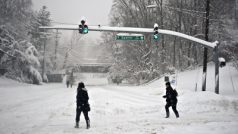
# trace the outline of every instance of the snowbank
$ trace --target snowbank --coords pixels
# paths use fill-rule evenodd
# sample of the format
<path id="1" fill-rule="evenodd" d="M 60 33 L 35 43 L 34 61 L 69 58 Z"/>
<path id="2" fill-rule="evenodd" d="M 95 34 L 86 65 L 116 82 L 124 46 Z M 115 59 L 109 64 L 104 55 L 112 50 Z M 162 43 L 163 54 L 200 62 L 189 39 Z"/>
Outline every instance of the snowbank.
<path id="1" fill-rule="evenodd" d="M 179 91 L 183 91 L 187 90 L 192 91 L 201 91 L 202 89 L 202 67 L 198 67 L 193 70 L 189 70 L 184 72 L 179 72 L 174 75 L 175 77 L 176 75 L 177 84 L 173 85 L 176 90 Z M 237 96 L 238 94 L 238 72 L 235 68 L 231 66 L 231 63 L 230 63 L 226 66 L 220 69 L 220 94 L 224 95 L 233 96 Z M 208 65 L 207 72 L 207 83 L 206 87 L 207 91 L 215 92 L 215 68 L 213 63 L 211 63 Z M 151 87 L 165 88 L 164 83 L 164 78 L 162 78 L 150 84 Z M 163 87 L 158 87 L 158 86 L 162 86 Z M 197 84 L 197 89 L 196 87 Z"/>
<path id="2" fill-rule="evenodd" d="M 75 105 L 76 87 L 70 88 L 66 88 L 66 84 L 46 84 L 38 86 L 29 84 L 23 84 L 1 77 L 0 78 L 0 133 L 7 134 L 17 133 L 32 134 L 44 134 L 48 133 L 53 134 L 75 134 L 79 133 L 90 134 L 104 133 L 117 134 L 127 133 L 132 134 L 169 134 L 173 133 L 180 134 L 208 134 L 212 133 L 221 134 L 237 134 L 238 130 L 238 100 L 236 92 L 230 85 L 231 75 L 234 82 L 234 87 L 237 88 L 237 71 L 229 66 L 222 68 L 220 76 L 221 88 L 221 94 L 215 94 L 213 90 L 213 85 L 209 81 L 213 81 L 212 77 L 209 71 L 213 69 L 213 65 L 209 65 L 208 70 L 208 86 L 209 91 L 204 92 L 200 91 L 200 84 L 196 93 L 194 89 L 194 85 L 196 80 L 196 72 L 200 72 L 201 69 L 178 73 L 178 81 L 177 89 L 179 94 L 177 107 L 180 114 L 180 119 L 176 118 L 171 109 L 170 110 L 171 114 L 170 118 L 166 119 L 164 110 L 165 100 L 163 97 L 165 90 L 164 77 L 147 85 L 141 86 L 134 86 L 98 85 L 90 86 L 86 83 L 90 99 L 91 109 L 89 116 L 91 120 L 91 129 L 85 130 L 86 124 L 83 117 L 81 116 L 80 126 L 79 130 L 74 128 L 75 114 Z M 91 75 L 86 78 L 90 82 Z M 199 78 L 201 79 L 201 73 Z"/>

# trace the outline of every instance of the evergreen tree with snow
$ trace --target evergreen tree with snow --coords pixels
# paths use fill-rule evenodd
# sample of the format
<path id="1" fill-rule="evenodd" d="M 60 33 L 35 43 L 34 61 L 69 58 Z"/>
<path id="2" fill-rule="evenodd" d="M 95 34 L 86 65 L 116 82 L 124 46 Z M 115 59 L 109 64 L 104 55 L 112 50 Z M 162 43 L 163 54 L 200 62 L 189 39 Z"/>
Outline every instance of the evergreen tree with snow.
<path id="1" fill-rule="evenodd" d="M 52 70 L 52 62 L 48 55 L 44 60 L 44 52 L 46 56 L 47 54 L 47 52 L 45 52 L 44 47 L 44 45 L 48 44 L 48 42 L 50 39 L 49 34 L 51 33 L 48 31 L 39 29 L 40 26 L 48 26 L 51 24 L 50 13 L 47 9 L 47 7 L 46 6 L 42 6 L 42 8 L 38 11 L 34 12 L 31 17 L 30 27 L 31 29 L 29 33 L 32 44 L 34 45 L 39 52 L 39 59 L 41 64 L 41 68 L 37 69 L 40 70 L 42 73 L 43 77 L 43 81 L 46 82 L 48 81 L 47 76 L 44 74 L 43 76 L 43 69 L 47 70 L 46 69 Z M 46 64 L 44 65 L 47 67 L 43 67 L 45 61 Z M 44 72 L 46 72 L 45 70 Z"/>
<path id="2" fill-rule="evenodd" d="M 40 26 L 49 26 L 51 22 L 50 17 L 50 13 L 51 12 L 47 11 L 47 7 L 45 6 L 43 6 L 38 12 L 34 12 L 31 17 L 31 24 L 30 22 L 31 29 L 29 33 L 31 36 L 31 41 L 37 49 L 38 50 L 43 50 L 43 43 L 45 39 L 44 36 L 46 35 L 42 32 L 46 32 L 44 31 L 39 29 Z"/>

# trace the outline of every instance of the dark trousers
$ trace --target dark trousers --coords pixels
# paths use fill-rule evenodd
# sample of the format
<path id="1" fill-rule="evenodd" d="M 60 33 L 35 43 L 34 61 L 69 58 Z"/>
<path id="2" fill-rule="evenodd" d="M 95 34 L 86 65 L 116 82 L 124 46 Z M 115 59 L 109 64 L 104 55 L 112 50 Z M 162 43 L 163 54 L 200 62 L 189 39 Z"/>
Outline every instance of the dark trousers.
<path id="1" fill-rule="evenodd" d="M 169 117 L 169 107 L 172 106 L 172 108 L 177 118 L 178 116 L 179 118 L 179 114 L 176 107 L 177 103 L 172 105 L 171 103 L 167 103 L 165 106 L 166 114 L 167 117 Z"/>
<path id="2" fill-rule="evenodd" d="M 83 112 L 82 108 L 78 108 L 77 106 L 76 111 L 76 122 L 78 123 L 80 120 L 80 116 L 82 111 L 83 113 L 86 121 L 88 121 L 89 120 L 88 113 L 89 112 L 84 110 Z"/>

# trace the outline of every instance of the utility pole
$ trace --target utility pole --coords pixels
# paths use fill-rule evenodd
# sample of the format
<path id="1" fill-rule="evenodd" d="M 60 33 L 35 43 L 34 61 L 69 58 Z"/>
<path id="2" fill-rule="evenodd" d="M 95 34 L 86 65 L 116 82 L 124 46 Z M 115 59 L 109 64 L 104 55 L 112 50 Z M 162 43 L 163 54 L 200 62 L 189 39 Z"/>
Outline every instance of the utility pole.
<path id="1" fill-rule="evenodd" d="M 46 70 L 45 72 L 46 68 L 45 70 L 46 56 L 46 52 L 47 38 L 49 38 L 51 35 L 51 33 L 47 33 L 44 29 L 44 31 L 40 32 L 40 38 L 42 39 L 43 47 L 43 56 L 42 67 L 41 65 L 42 69 L 42 73 L 41 71 L 42 75 L 41 73 L 42 77 L 44 83 L 44 77 Z"/>
<path id="2" fill-rule="evenodd" d="M 68 56 L 68 52 L 69 54 L 70 49 L 68 49 L 65 54 L 63 66 L 62 68 L 64 69 L 67 67 L 66 63 L 67 65 Z"/>
<path id="3" fill-rule="evenodd" d="M 165 73 L 165 56 L 166 58 L 165 54 L 166 56 L 165 48 L 165 44 L 164 35 L 161 35 L 161 39 L 162 49 L 162 54 L 161 58 L 162 64 L 162 72 Z M 160 0 L 160 14 L 161 20 L 160 18 L 161 23 L 160 23 L 162 30 L 164 28 L 163 17 L 163 0 Z"/>
<path id="4" fill-rule="evenodd" d="M 179 71 L 182 67 L 182 61 L 181 60 L 183 59 L 182 46 L 182 41 L 183 40 L 179 39 L 179 44 L 178 59 L 179 59 L 178 63 L 179 61 L 178 66 Z M 181 31 L 182 33 L 182 11 L 183 5 L 182 0 L 179 1 L 181 2 L 176 4 L 179 4 L 180 11 L 179 12 L 179 21 L 178 19 L 179 23 L 179 28 L 178 28 L 180 33 Z M 178 3 L 178 0 L 177 1 Z"/>
<path id="5" fill-rule="evenodd" d="M 161 0 L 160 5 L 160 9 L 161 9 L 160 13 L 161 19 L 161 28 L 164 29 L 163 20 L 163 0 Z M 163 34 L 161 38 L 162 44 L 162 48 L 164 49 L 165 46 L 164 43 L 165 45 L 164 40 Z M 163 50 L 163 51 L 164 51 L 165 50 Z"/>
<path id="6" fill-rule="evenodd" d="M 205 46 L 204 48 L 204 52 L 203 67 L 203 74 L 202 87 L 202 91 L 206 91 L 206 84 L 207 68 L 207 60 L 208 50 Z M 206 20 L 205 24 L 206 22 L 205 33 L 205 40 L 207 41 L 209 40 L 208 36 L 209 32 L 209 20 L 210 4 L 210 0 L 207 0 L 206 3 Z"/>
<path id="7" fill-rule="evenodd" d="M 42 70 L 42 80 L 44 81 L 45 68 L 45 64 L 46 52 L 46 44 L 47 36 L 44 32 L 43 38 L 44 42 L 43 40 L 44 45 L 43 43 L 44 46 L 43 47 L 44 51 L 43 52 L 43 57 Z"/>
<path id="8" fill-rule="evenodd" d="M 236 24 L 236 28 L 238 25 L 238 0 L 236 0 L 235 3 L 235 16 Z"/>
<path id="9" fill-rule="evenodd" d="M 45 59 L 46 55 L 45 57 L 46 45 L 46 38 L 45 36 L 44 42 L 44 46 L 43 59 L 42 72 L 42 78 L 44 81 L 45 68 Z"/>
<path id="10" fill-rule="evenodd" d="M 59 34 L 58 30 L 56 30 L 55 41 L 55 51 L 54 64 L 54 69 L 58 68 L 56 67 L 57 65 L 57 59 L 58 45 L 58 40 L 60 37 L 59 38 Z"/>

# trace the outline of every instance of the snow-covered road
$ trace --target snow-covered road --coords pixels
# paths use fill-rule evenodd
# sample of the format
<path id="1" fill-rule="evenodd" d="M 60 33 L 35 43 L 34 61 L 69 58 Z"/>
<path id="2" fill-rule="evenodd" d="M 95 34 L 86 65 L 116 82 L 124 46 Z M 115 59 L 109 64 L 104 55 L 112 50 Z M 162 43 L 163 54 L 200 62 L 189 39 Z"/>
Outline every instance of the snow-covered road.
<path id="1" fill-rule="evenodd" d="M 164 93 L 164 86 L 160 85 L 156 88 L 149 86 L 87 86 L 89 94 L 91 107 L 92 110 L 89 115 L 91 120 L 91 127 L 89 130 L 85 129 L 86 125 L 83 116 L 81 116 L 80 129 L 74 129 L 75 107 L 75 101 L 76 87 L 72 88 L 67 88 L 62 84 L 47 84 L 39 86 L 35 86 L 7 81 L 7 79 L 1 79 L 0 94 L 0 134 L 74 134 L 78 133 L 103 134 L 120 134 L 124 133 L 143 134 L 168 134 L 172 133 L 183 134 L 187 133 L 204 134 L 216 133 L 225 134 L 223 133 L 236 134 L 238 131 L 238 99 L 214 94 L 211 92 L 201 92 L 179 91 L 179 98 L 178 109 L 182 118 L 176 119 L 171 110 L 171 118 L 167 119 L 164 118 L 165 114 L 164 108 L 165 100 L 161 97 Z M 4 80 L 10 83 L 3 86 Z"/>

